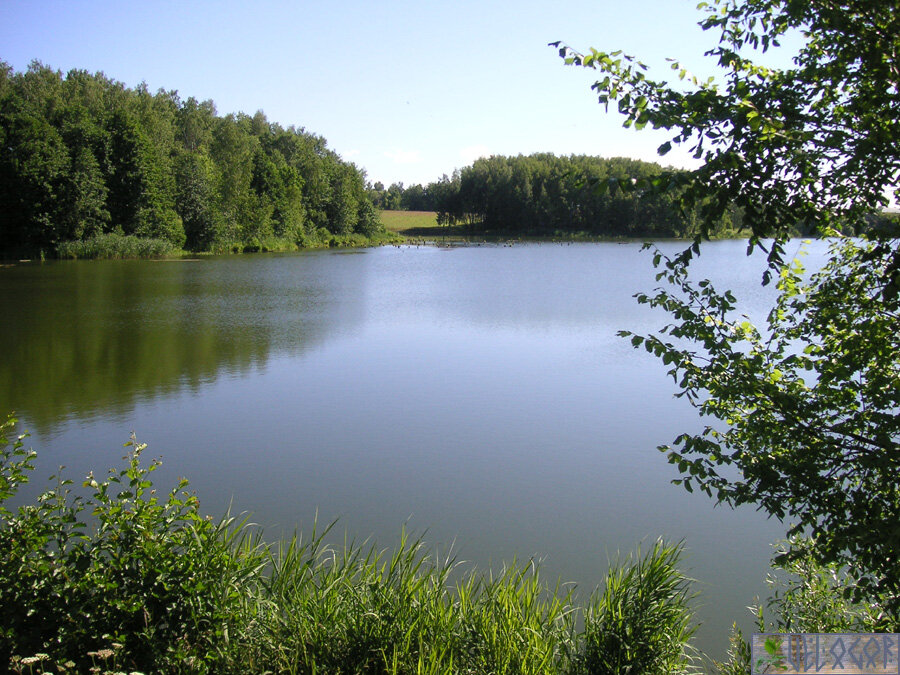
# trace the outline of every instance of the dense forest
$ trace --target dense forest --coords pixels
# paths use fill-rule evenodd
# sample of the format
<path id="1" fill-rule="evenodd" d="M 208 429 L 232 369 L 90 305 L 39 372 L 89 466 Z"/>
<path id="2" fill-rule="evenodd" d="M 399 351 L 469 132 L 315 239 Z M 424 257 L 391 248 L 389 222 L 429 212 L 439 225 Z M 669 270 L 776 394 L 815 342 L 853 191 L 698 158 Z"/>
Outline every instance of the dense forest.
<path id="1" fill-rule="evenodd" d="M 84 241 L 106 235 L 152 238 L 177 248 L 201 251 L 283 249 L 345 241 L 364 241 L 381 230 L 377 214 L 366 194 L 364 173 L 327 148 L 326 140 L 297 127 L 281 128 L 262 113 L 218 115 L 213 101 L 182 100 L 177 92 L 161 90 L 152 95 L 144 84 L 132 89 L 102 75 L 74 69 L 65 75 L 36 62 L 21 74 L 0 61 L 0 250 L 5 255 L 54 254 L 64 242 Z"/>
<path id="2" fill-rule="evenodd" d="M 692 235 L 696 230 L 695 214 L 682 215 L 676 201 L 677 195 L 662 191 L 645 191 L 631 187 L 659 176 L 664 171 L 660 165 L 626 158 L 604 158 L 589 156 L 557 156 L 545 153 L 526 156 L 482 158 L 465 168 L 426 186 L 395 184 L 385 189 L 381 182 L 369 187 L 369 196 L 378 208 L 437 211 L 440 223 L 451 225 L 464 225 L 483 231 L 510 232 L 538 235 L 558 235 L 585 234 L 620 237 L 682 237 Z M 734 212 L 720 221 L 720 228 L 740 228 L 740 213 Z"/>

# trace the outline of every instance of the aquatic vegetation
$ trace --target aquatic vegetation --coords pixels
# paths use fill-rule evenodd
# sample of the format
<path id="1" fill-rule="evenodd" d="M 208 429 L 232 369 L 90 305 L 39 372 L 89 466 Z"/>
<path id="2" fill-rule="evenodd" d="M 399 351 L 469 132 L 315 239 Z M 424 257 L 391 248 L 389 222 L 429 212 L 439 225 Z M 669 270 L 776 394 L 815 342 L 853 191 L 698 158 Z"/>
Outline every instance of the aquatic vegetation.
<path id="1" fill-rule="evenodd" d="M 141 237 L 111 233 L 95 235 L 87 239 L 62 242 L 57 247 L 57 253 L 60 258 L 85 259 L 118 259 L 141 258 L 158 258 L 177 254 L 180 249 L 166 239 Z"/>

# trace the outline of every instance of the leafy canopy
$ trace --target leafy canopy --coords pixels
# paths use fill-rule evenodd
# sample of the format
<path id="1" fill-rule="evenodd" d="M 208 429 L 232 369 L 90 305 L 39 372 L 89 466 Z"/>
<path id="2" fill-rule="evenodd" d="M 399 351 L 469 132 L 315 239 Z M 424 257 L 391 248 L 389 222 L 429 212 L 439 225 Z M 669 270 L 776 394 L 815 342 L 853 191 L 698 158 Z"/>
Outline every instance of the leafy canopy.
<path id="1" fill-rule="evenodd" d="M 667 129 L 673 136 L 658 148 L 661 155 L 684 143 L 703 164 L 693 172 L 670 172 L 637 187 L 679 193 L 683 210 L 700 208 L 702 237 L 727 209 L 739 209 L 752 233 L 749 248 L 767 248 L 769 266 L 764 279 L 778 278 L 778 298 L 762 331 L 736 313 L 736 300 L 729 292 L 719 293 L 707 281 L 691 282 L 687 267 L 701 240 L 675 259 L 654 258 L 666 286 L 638 301 L 667 310 L 674 321 L 652 337 L 622 333 L 666 362 L 680 392 L 713 422 L 698 434 L 683 434 L 663 449 L 681 474 L 680 483 L 731 505 L 752 504 L 791 524 L 792 539 L 780 562 L 807 558 L 844 570 L 854 582 L 848 593 L 881 606 L 895 626 L 900 622 L 900 385 L 900 229 L 895 221 L 872 216 L 900 196 L 900 7 L 896 1 L 718 0 L 698 6 L 705 14 L 700 27 L 720 32 L 719 44 L 707 53 L 720 67 L 722 77 L 701 81 L 673 60 L 677 83 L 649 79 L 645 64 L 620 52 L 578 52 L 554 42 L 568 63 L 600 70 L 603 76 L 594 86 L 603 104 L 616 103 L 627 127 Z M 782 257 L 785 237 L 800 228 L 835 237 L 829 264 L 812 276 Z M 757 57 L 798 31 L 804 44 L 786 69 L 762 66 Z M 850 228 L 862 237 L 852 240 L 836 235 Z"/>
<path id="2" fill-rule="evenodd" d="M 856 580 L 859 592 L 882 597 L 894 616 L 900 616 L 900 490 L 900 415 L 900 310 L 895 299 L 884 295 L 884 272 L 894 250 L 868 242 L 844 238 L 833 243 L 831 260 L 808 280 L 800 262 L 781 267 L 777 300 L 762 331 L 736 312 L 736 299 L 729 292 L 719 293 L 708 281 L 690 282 L 686 266 L 657 255 L 669 287 L 638 296 L 639 302 L 664 309 L 677 320 L 650 338 L 622 333 L 667 363 L 681 395 L 693 403 L 703 416 L 716 420 L 699 433 L 678 435 L 672 446 L 662 448 L 683 477 L 676 481 L 692 492 L 695 487 L 730 505 L 755 504 L 773 516 L 793 523 L 788 535 L 807 534 L 815 544 L 812 554 L 822 562 L 845 567 Z M 784 556 L 788 560 L 811 553 L 800 539 Z"/>
<path id="3" fill-rule="evenodd" d="M 666 155 L 674 145 L 687 145 L 703 166 L 689 173 L 670 172 L 644 187 L 668 191 L 683 184 L 682 204 L 689 209 L 701 206 L 703 236 L 732 207 L 741 210 L 755 246 L 765 237 L 782 237 L 798 228 L 812 230 L 837 225 L 864 228 L 867 215 L 886 206 L 890 195 L 899 198 L 897 179 L 900 166 L 900 12 L 895 1 L 721 0 L 697 6 L 706 13 L 700 27 L 720 32 L 719 45 L 707 53 L 721 67 L 721 77 L 700 81 L 679 61 L 670 62 L 679 82 L 649 79 L 646 65 L 629 55 L 593 50 L 583 54 L 554 42 L 568 63 L 600 70 L 604 77 L 593 85 L 602 104 L 616 103 L 626 126 L 672 130 L 672 138 L 658 148 L 659 155 Z M 756 63 L 751 56 L 777 46 L 787 33 L 801 33 L 805 43 L 787 69 L 770 68 Z M 783 250 L 777 240 L 769 250 L 772 262 L 781 262 Z"/>

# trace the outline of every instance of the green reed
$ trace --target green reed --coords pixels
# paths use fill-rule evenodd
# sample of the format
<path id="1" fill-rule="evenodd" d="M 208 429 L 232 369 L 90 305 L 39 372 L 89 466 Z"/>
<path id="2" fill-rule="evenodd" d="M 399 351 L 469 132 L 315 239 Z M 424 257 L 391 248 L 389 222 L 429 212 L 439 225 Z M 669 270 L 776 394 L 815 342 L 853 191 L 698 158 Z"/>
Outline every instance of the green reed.
<path id="1" fill-rule="evenodd" d="M 159 238 L 149 238 L 111 233 L 96 235 L 84 240 L 78 240 L 63 242 L 57 246 L 57 255 L 61 258 L 84 259 L 122 259 L 145 258 L 159 258 L 178 254 L 179 250 L 170 241 Z"/>

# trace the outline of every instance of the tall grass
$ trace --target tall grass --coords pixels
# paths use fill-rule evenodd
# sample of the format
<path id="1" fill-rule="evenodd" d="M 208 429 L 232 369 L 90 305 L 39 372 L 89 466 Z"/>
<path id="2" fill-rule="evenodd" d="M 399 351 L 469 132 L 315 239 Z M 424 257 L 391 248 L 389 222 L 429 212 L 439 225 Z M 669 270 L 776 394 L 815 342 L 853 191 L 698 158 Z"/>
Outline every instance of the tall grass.
<path id="1" fill-rule="evenodd" d="M 572 648 L 575 615 L 567 594 L 561 597 L 543 584 L 536 565 L 509 566 L 497 575 L 482 575 L 473 570 L 461 573 L 455 560 L 428 555 L 422 540 L 412 540 L 404 533 L 393 553 L 347 543 L 341 550 L 325 546 L 321 534 L 304 542 L 297 536 L 272 553 L 270 573 L 264 578 L 249 627 L 231 660 L 247 672 L 320 673 L 543 673 L 560 672 Z"/>
<path id="2" fill-rule="evenodd" d="M 96 235 L 87 239 L 63 242 L 57 246 L 57 254 L 60 258 L 85 259 L 112 259 L 155 258 L 164 257 L 178 253 L 178 249 L 170 242 L 164 239 L 156 238 L 147 238 L 111 233 Z"/>
<path id="3" fill-rule="evenodd" d="M 683 546 L 658 540 L 646 556 L 629 556 L 624 562 L 612 566 L 601 589 L 593 594 L 587 610 L 583 640 L 583 649 L 579 655 L 577 671 L 592 674 L 641 673 L 648 675 L 673 675 L 691 670 L 692 659 L 685 648 L 696 629 L 690 606 L 692 598 L 690 580 L 678 570 Z"/>
<path id="4" fill-rule="evenodd" d="M 216 522 L 200 516 L 197 499 L 186 491 L 186 480 L 158 497 L 149 476 L 159 463 L 141 464 L 144 447 L 132 440 L 124 466 L 100 482 L 90 475 L 83 485 L 88 493 L 73 497 L 62 478 L 36 504 L 11 511 L 4 506 L 32 471 L 34 455 L 24 450 L 22 438 L 10 444 L 3 435 L 14 427 L 11 419 L 0 426 L 0 658 L 18 672 L 38 661 L 44 672 L 71 664 L 75 672 L 88 671 L 99 653 L 114 654 L 119 669 L 171 673 L 410 674 L 563 674 L 683 672 L 689 668 L 688 641 L 691 636 L 688 581 L 677 568 L 683 548 L 658 542 L 649 553 L 612 566 L 606 582 L 584 610 L 575 605 L 571 589 L 545 583 L 535 562 L 509 564 L 497 573 L 467 568 L 451 557 L 431 555 L 422 541 L 404 534 L 390 551 L 346 541 L 341 547 L 327 544 L 330 527 L 266 547 L 257 529 L 228 517 Z"/>

